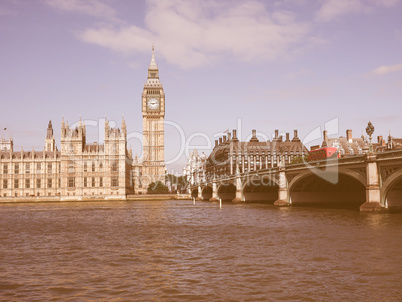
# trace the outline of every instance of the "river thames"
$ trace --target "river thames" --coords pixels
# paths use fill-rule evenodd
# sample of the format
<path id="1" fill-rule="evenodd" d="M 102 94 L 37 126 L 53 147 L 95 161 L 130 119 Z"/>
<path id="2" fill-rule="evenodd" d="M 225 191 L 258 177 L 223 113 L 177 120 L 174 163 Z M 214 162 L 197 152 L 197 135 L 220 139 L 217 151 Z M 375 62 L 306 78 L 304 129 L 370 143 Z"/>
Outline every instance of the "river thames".
<path id="1" fill-rule="evenodd" d="M 97 202 L 0 204 L 0 301 L 402 301 L 402 214 L 384 214 L 362 213 L 351 210 L 304 208 L 299 207 L 282 208 L 261 204 L 224 204 L 221 210 L 218 203 L 183 201 L 142 201 L 136 202 Z"/>

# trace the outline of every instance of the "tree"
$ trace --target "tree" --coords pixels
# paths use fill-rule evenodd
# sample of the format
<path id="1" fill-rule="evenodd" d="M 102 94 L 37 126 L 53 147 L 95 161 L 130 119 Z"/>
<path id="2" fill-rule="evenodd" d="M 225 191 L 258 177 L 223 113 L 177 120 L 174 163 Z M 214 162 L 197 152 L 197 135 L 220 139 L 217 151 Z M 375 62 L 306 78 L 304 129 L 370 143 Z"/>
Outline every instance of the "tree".
<path id="1" fill-rule="evenodd" d="M 167 174 L 165 177 L 166 184 L 168 182 L 170 182 L 171 185 L 176 187 L 179 190 L 177 191 L 182 191 L 186 189 L 188 185 L 188 182 L 185 176 L 179 176 L 179 177 L 172 174 Z"/>
<path id="2" fill-rule="evenodd" d="M 164 194 L 168 193 L 168 187 L 161 182 L 159 181 L 157 182 L 153 182 L 148 186 L 147 193 L 150 194 Z"/>

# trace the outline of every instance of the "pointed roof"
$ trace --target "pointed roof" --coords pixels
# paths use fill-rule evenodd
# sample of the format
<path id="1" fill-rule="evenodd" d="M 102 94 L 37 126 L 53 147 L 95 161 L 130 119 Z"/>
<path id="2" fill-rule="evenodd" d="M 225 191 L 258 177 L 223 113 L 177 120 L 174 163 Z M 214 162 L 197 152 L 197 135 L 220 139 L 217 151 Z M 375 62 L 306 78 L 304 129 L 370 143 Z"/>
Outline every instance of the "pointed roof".
<path id="1" fill-rule="evenodd" d="M 148 69 L 151 70 L 158 70 L 158 67 L 155 60 L 154 49 L 154 45 L 152 45 L 152 56 L 150 64 Z"/>

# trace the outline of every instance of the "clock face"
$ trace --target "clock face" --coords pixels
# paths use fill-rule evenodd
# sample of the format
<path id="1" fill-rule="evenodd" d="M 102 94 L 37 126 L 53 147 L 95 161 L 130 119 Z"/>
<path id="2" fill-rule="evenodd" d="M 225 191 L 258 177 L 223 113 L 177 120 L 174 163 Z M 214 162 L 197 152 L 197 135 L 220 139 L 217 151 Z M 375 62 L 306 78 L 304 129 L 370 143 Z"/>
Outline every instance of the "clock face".
<path id="1" fill-rule="evenodd" d="M 158 109 L 159 107 L 159 100 L 155 98 L 152 98 L 148 100 L 147 105 L 149 109 Z"/>

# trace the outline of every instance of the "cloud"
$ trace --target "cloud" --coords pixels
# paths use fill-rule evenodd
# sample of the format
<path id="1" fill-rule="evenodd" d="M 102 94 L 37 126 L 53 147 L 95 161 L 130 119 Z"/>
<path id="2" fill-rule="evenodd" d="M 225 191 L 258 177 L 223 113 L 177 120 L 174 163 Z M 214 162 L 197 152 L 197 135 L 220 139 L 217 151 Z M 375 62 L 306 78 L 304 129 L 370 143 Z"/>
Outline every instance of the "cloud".
<path id="1" fill-rule="evenodd" d="M 397 64 L 393 65 L 389 65 L 391 66 L 384 65 L 377 68 L 373 70 L 366 74 L 366 76 L 380 76 L 385 75 L 389 73 L 396 72 L 402 70 L 402 64 Z"/>
<path id="2" fill-rule="evenodd" d="M 369 12 L 376 8 L 381 7 L 390 7 L 396 5 L 398 2 L 398 0 L 322 0 L 323 4 L 316 13 L 315 19 L 318 21 L 328 22 L 342 15 L 353 13 L 362 13 Z"/>
<path id="3" fill-rule="evenodd" d="M 84 1 L 80 0 L 43 0 L 45 4 L 46 4 L 58 10 L 63 11 L 79 13 L 110 20 L 117 20 L 115 11 L 109 6 L 105 4 L 99 0 L 88 0 Z"/>
<path id="4" fill-rule="evenodd" d="M 308 36 L 311 30 L 310 25 L 306 22 L 297 22 L 293 13 L 283 10 L 269 12 L 262 2 L 254 1 L 206 1 L 172 0 L 161 1 L 151 0 L 148 2 L 144 28 L 133 26 L 101 26 L 84 30 L 79 34 L 79 38 L 86 42 L 96 44 L 124 54 L 135 54 L 141 52 L 149 52 L 150 45 L 155 41 L 157 49 L 158 56 L 162 56 L 169 62 L 184 68 L 189 68 L 215 64 L 227 58 L 239 61 L 256 63 L 276 60 L 286 56 L 299 47 L 305 46 L 310 40 Z"/>

